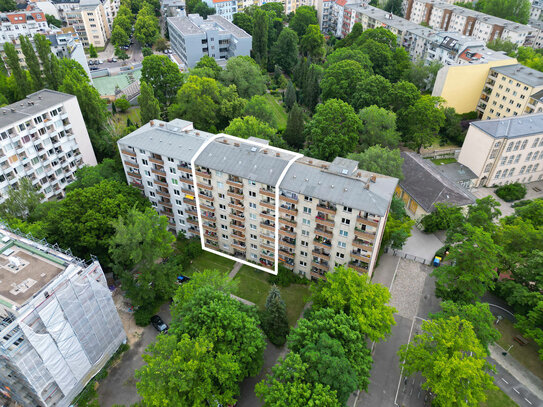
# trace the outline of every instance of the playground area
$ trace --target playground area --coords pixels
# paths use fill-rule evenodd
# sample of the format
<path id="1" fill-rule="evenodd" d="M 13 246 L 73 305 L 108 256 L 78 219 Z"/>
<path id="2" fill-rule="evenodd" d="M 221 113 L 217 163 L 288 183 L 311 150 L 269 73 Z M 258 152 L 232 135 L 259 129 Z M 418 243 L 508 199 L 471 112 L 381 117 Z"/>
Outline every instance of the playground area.
<path id="1" fill-rule="evenodd" d="M 110 97 L 114 98 L 116 94 L 126 89 L 131 85 L 135 83 L 138 83 L 141 76 L 141 68 L 133 69 L 134 70 L 124 71 L 114 76 L 106 76 L 98 78 L 94 78 L 93 81 L 94 86 L 98 91 L 102 97 Z"/>

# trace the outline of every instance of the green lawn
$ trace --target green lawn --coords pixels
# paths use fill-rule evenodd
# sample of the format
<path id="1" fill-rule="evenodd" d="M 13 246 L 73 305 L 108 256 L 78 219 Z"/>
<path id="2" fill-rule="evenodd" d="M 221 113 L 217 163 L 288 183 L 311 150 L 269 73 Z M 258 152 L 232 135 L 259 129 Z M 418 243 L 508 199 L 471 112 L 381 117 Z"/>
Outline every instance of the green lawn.
<path id="1" fill-rule="evenodd" d="M 215 269 L 222 273 L 226 274 L 230 272 L 234 266 L 235 262 L 229 259 L 214 254 L 206 251 L 204 251 L 201 256 L 193 260 L 187 270 L 184 271 L 184 274 L 190 276 L 196 272 L 200 272 L 209 269 Z"/>
<path id="2" fill-rule="evenodd" d="M 432 162 L 437 165 L 454 163 L 458 161 L 454 158 L 441 158 L 439 159 L 431 159 Z"/>
<path id="3" fill-rule="evenodd" d="M 238 284 L 236 295 L 240 297 L 256 304 L 260 309 L 264 309 L 267 296 L 271 285 L 268 281 L 268 273 L 244 265 L 237 274 L 235 278 Z M 309 295 L 309 285 L 292 284 L 288 287 L 279 287 L 282 297 L 286 304 L 287 308 L 287 317 L 291 326 L 295 324 L 301 313 Z"/>
<path id="4" fill-rule="evenodd" d="M 538 348 L 534 341 L 528 338 L 529 342 L 527 345 L 523 346 L 514 341 L 514 337 L 521 334 L 518 330 L 514 328 L 513 323 L 507 319 L 503 319 L 497 326 L 497 328 L 500 332 L 502 336 L 498 342 L 501 347 L 507 350 L 512 344 L 513 346 L 509 353 L 514 358 L 526 368 L 539 378 L 543 380 L 543 362 L 539 357 L 538 352 Z"/>
<path id="5" fill-rule="evenodd" d="M 283 130 L 286 128 L 287 120 L 287 114 L 282 106 L 274 96 L 268 93 L 264 95 L 268 102 L 268 103 L 274 114 L 279 130 Z"/>
<path id="6" fill-rule="evenodd" d="M 498 390 L 488 392 L 487 395 L 488 397 L 486 402 L 480 404 L 480 407 L 512 407 L 519 406 L 500 389 L 496 389 Z"/>
<path id="7" fill-rule="evenodd" d="M 139 107 L 131 107 L 127 112 L 121 113 L 116 113 L 112 115 L 111 122 L 115 130 L 115 134 L 122 134 L 122 132 L 126 126 L 127 121 L 128 117 L 133 123 L 137 125 L 141 122 L 140 109 Z"/>

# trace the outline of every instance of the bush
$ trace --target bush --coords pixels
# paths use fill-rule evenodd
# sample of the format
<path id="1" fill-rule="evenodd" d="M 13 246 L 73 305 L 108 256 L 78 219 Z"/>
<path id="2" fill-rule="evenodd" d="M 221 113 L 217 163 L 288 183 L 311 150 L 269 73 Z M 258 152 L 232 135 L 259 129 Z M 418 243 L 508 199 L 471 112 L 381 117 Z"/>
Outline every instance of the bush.
<path id="1" fill-rule="evenodd" d="M 439 230 L 448 230 L 453 225 L 461 221 L 463 216 L 460 208 L 444 204 L 435 204 L 435 211 L 423 217 L 420 222 L 424 229 L 424 233 L 433 233 Z"/>
<path id="2" fill-rule="evenodd" d="M 525 200 L 521 200 L 512 204 L 511 205 L 512 208 L 517 208 L 521 207 L 526 206 L 532 203 L 533 201 L 529 199 Z"/>
<path id="3" fill-rule="evenodd" d="M 142 50 L 142 55 L 145 57 L 152 55 L 153 53 L 152 49 L 148 47 L 143 47 Z"/>
<path id="4" fill-rule="evenodd" d="M 306 278 L 298 276 L 292 271 L 280 264 L 277 275 L 269 274 L 268 280 L 271 284 L 275 284 L 282 287 L 287 287 L 291 284 L 307 284 L 310 282 Z"/>
<path id="5" fill-rule="evenodd" d="M 115 106 L 118 111 L 123 112 L 127 111 L 130 107 L 131 106 L 129 101 L 127 100 L 125 96 L 120 97 L 122 98 L 117 99 L 114 103 Z"/>
<path id="6" fill-rule="evenodd" d="M 157 313 L 158 309 L 160 308 L 160 304 L 155 303 L 151 303 L 140 307 L 134 311 L 134 316 L 136 324 L 140 326 L 144 327 L 150 324 L 150 318 Z"/>
<path id="7" fill-rule="evenodd" d="M 525 197 L 527 191 L 525 186 L 519 183 L 508 184 L 497 188 L 495 192 L 497 196 L 504 200 L 504 201 L 509 202 L 519 200 Z"/>

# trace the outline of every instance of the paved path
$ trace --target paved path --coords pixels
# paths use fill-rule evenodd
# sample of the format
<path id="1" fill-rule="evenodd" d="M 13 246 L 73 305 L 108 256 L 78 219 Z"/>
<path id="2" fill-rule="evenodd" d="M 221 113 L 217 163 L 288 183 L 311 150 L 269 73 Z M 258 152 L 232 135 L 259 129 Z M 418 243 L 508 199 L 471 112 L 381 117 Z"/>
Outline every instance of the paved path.
<path id="1" fill-rule="evenodd" d="M 239 262 L 236 262 L 232 269 L 228 275 L 228 276 L 230 279 L 234 279 L 234 277 L 235 277 L 242 266 L 243 264 Z"/>
<path id="2" fill-rule="evenodd" d="M 432 261 L 436 251 L 444 245 L 434 234 L 427 234 L 418 229 L 415 225 L 411 230 L 411 236 L 407 240 L 404 246 L 401 250 L 401 252 L 424 259 L 428 262 Z"/>

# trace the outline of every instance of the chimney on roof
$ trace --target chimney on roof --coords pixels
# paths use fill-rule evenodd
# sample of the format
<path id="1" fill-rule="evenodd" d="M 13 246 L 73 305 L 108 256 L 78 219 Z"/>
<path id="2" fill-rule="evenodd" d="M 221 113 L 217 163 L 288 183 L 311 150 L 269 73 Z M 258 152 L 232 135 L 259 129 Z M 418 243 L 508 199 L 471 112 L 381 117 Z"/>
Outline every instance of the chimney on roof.
<path id="1" fill-rule="evenodd" d="M 201 134 L 199 132 L 195 132 L 195 135 L 199 136 Z"/>
<path id="2" fill-rule="evenodd" d="M 264 155 L 265 154 L 268 154 L 268 151 L 267 150 L 263 150 Z"/>
<path id="3" fill-rule="evenodd" d="M 364 187 L 366 190 L 369 190 L 370 186 L 369 182 L 368 184 L 367 182 Z"/>
<path id="4" fill-rule="evenodd" d="M 41 95 L 39 95 L 38 98 L 40 101 L 42 99 Z"/>
<path id="5" fill-rule="evenodd" d="M 161 127 L 164 127 L 164 123 L 159 123 L 160 128 Z"/>
<path id="6" fill-rule="evenodd" d="M 236 147 L 239 147 L 240 145 L 240 144 L 236 142 L 235 144 L 234 142 L 234 146 Z"/>
<path id="7" fill-rule="evenodd" d="M 154 122 L 152 119 L 150 122 L 150 126 L 153 127 L 154 126 Z"/>
<path id="8" fill-rule="evenodd" d="M 227 139 L 223 139 L 222 141 L 224 144 L 228 144 L 228 143 Z"/>
<path id="9" fill-rule="evenodd" d="M 280 153 L 278 152 L 276 152 L 276 157 L 280 157 Z"/>
<path id="10" fill-rule="evenodd" d="M 376 181 L 376 175 L 374 174 L 372 174 L 370 178 L 370 182 L 375 183 Z"/>

